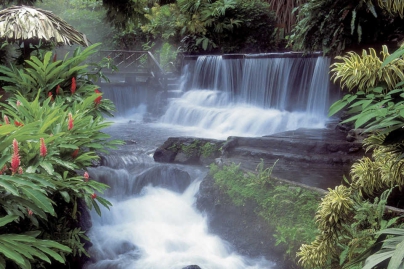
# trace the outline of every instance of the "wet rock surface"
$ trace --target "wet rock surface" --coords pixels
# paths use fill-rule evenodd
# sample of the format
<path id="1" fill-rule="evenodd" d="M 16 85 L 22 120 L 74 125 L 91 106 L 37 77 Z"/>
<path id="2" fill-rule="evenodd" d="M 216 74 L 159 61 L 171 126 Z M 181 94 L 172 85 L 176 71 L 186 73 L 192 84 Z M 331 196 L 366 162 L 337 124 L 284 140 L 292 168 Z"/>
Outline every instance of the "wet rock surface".
<path id="1" fill-rule="evenodd" d="M 225 141 L 217 141 L 221 152 L 209 161 L 222 165 L 233 163 L 239 164 L 243 170 L 254 171 L 262 160 L 267 168 L 276 162 L 272 175 L 278 178 L 288 180 L 301 186 L 309 186 L 323 190 L 339 185 L 343 179 L 343 175 L 349 176 L 349 171 L 352 163 L 363 156 L 365 152 L 360 141 L 355 140 L 351 142 L 347 141 L 347 134 L 333 128 L 325 129 L 300 129 L 263 137 L 230 137 Z M 228 196 L 215 187 L 212 177 L 208 176 L 201 182 L 196 204 L 197 208 L 208 216 L 210 232 L 218 235 L 229 242 L 240 254 L 250 257 L 264 257 L 269 260 L 276 262 L 275 268 L 284 269 L 299 268 L 295 264 L 284 261 L 283 256 L 285 250 L 275 246 L 274 229 L 268 226 L 267 222 L 255 213 L 256 203 L 250 201 L 241 206 L 234 205 Z M 188 147 L 200 138 L 169 138 L 156 152 L 154 157 L 155 161 L 178 163 L 186 163 L 192 161 L 184 159 L 171 149 L 176 148 L 181 148 L 181 141 L 185 141 Z M 194 156 L 193 163 L 202 163 L 199 156 Z"/>
<path id="2" fill-rule="evenodd" d="M 275 240 L 273 236 L 275 231 L 269 227 L 266 221 L 255 213 L 257 205 L 253 202 L 247 202 L 242 206 L 237 206 L 233 204 L 228 196 L 220 191 L 214 185 L 214 180 L 208 175 L 201 183 L 196 203 L 197 208 L 208 216 L 209 227 L 209 231 L 220 236 L 223 239 L 227 241 L 242 255 L 254 258 L 264 257 L 268 260 L 276 262 L 275 268 L 280 269 L 286 269 L 299 268 L 294 265 L 283 260 L 284 252 L 283 248 L 275 247 Z"/>
<path id="3" fill-rule="evenodd" d="M 350 167 L 353 162 L 363 156 L 365 152 L 360 141 L 347 142 L 346 133 L 332 128 L 324 129 L 300 129 L 262 137 L 230 137 L 225 141 L 187 137 L 171 137 L 155 151 L 154 156 L 155 161 L 160 162 L 191 164 L 209 164 L 220 158 L 219 162 L 224 164 L 237 163 L 242 169 L 253 171 L 262 160 L 267 167 L 277 162 L 273 171 L 273 176 L 319 188 L 326 189 L 341 184 L 344 175 L 349 176 Z M 210 142 L 217 150 L 207 158 L 203 157 L 200 149 L 195 150 L 194 144 L 204 145 Z"/>

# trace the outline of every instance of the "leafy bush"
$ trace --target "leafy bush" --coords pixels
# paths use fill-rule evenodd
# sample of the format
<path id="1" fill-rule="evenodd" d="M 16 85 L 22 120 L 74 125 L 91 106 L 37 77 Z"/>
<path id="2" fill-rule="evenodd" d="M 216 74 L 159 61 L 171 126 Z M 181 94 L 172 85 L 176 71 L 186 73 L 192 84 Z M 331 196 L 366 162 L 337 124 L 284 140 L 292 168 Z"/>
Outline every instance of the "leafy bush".
<path id="1" fill-rule="evenodd" d="M 110 124 L 103 121 L 103 111 L 110 113 L 111 101 L 101 99 L 102 95 L 90 81 L 87 67 L 79 65 L 94 51 L 95 45 L 81 52 L 77 50 L 72 58 L 61 61 L 50 61 L 51 53 L 46 53 L 42 60 L 35 56 L 31 57 L 26 68 L 22 70 L 14 66 L 8 67 L 0 66 L 0 72 L 4 74 L 0 79 L 8 84 L 5 88 L 11 95 L 7 103 L 0 103 L 2 120 L 0 128 L 0 241 L 0 268 L 16 265 L 21 268 L 43 267 L 44 263 L 65 262 L 67 255 L 81 256 L 86 253 L 84 245 L 88 239 L 79 227 L 81 216 L 80 200 L 84 202 L 89 209 L 94 208 L 97 213 L 101 215 L 100 204 L 106 207 L 111 205 L 108 201 L 99 196 L 108 186 L 90 179 L 87 172 L 77 172 L 84 170 L 99 158 L 97 152 L 112 148 L 122 142 L 109 140 L 109 136 L 100 131 Z"/>
<path id="2" fill-rule="evenodd" d="M 296 50 L 311 51 L 322 51 L 326 54 L 338 55 L 347 48 L 353 48 L 359 44 L 377 43 L 378 40 L 391 40 L 394 35 L 401 31 L 401 27 L 402 21 L 393 17 L 391 13 L 385 12 L 384 8 L 378 5 L 381 1 L 372 0 L 368 1 L 362 0 L 353 1 L 349 0 L 312 0 L 304 4 L 297 9 L 298 13 L 298 21 L 295 27 L 292 31 L 289 44 Z"/>

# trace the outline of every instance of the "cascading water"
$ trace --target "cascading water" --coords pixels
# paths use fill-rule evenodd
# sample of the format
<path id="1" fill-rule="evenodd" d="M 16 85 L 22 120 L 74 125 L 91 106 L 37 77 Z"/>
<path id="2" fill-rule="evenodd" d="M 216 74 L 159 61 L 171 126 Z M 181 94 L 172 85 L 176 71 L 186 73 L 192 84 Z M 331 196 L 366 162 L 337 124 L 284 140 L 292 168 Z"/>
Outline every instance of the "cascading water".
<path id="1" fill-rule="evenodd" d="M 253 55 L 242 59 L 225 59 L 221 56 L 199 56 L 195 64 L 192 81 L 184 85 L 191 85 L 191 89 L 187 89 L 181 98 L 172 100 L 165 114 L 161 119 L 162 123 L 192 129 L 207 136 L 224 138 L 230 135 L 249 136 L 257 136 L 301 128 L 323 128 L 326 121 L 326 109 L 329 103 L 329 82 L 328 68 L 330 59 L 322 57 L 296 58 L 261 58 Z"/>
<path id="2" fill-rule="evenodd" d="M 300 127 L 319 128 L 325 125 L 325 109 L 328 103 L 328 59 L 322 57 L 285 59 L 252 57 L 240 59 L 224 59 L 220 56 L 200 56 L 193 69 L 185 72 L 181 97 L 172 100 L 164 114 L 157 123 L 142 123 L 143 116 L 156 103 L 156 97 L 152 90 L 128 85 L 103 85 L 103 96 L 116 104 L 118 116 L 126 122 L 118 121 L 106 130 L 115 138 L 127 141 L 127 145 L 103 158 L 100 167 L 88 169 L 91 178 L 108 184 L 111 188 L 103 196 L 114 204 L 110 211 L 102 209 L 102 218 L 92 213 L 93 226 L 88 234 L 94 244 L 90 249 L 91 261 L 85 265 L 85 269 L 179 269 L 195 264 L 204 269 L 282 268 L 262 257 L 247 257 L 239 255 L 233 247 L 218 237 L 208 232 L 207 217 L 197 211 L 193 205 L 200 181 L 208 171 L 204 168 L 155 164 L 151 156 L 152 152 L 170 136 L 192 135 L 202 137 L 225 138 L 230 135 L 256 136 L 296 129 Z"/>
<path id="3" fill-rule="evenodd" d="M 102 207 L 102 218 L 92 212 L 92 227 L 89 233 L 93 245 L 90 249 L 92 260 L 84 268 L 89 269 L 181 269 L 190 265 L 197 265 L 204 269 L 258 269 L 277 268 L 275 264 L 263 258 L 251 258 L 241 256 L 228 244 L 215 235 L 209 234 L 206 216 L 202 215 L 193 205 L 195 201 L 201 179 L 206 175 L 207 169 L 203 168 L 156 164 L 150 155 L 151 149 L 169 135 L 178 135 L 178 132 L 172 133 L 163 128 L 152 127 L 146 124 L 131 124 L 116 123 L 106 131 L 110 133 L 115 137 L 123 139 L 136 138 L 136 143 L 130 144 L 102 158 L 102 165 L 96 168 L 87 168 L 91 178 L 109 185 L 111 189 L 106 192 L 104 197 L 113 202 L 110 212 Z"/>

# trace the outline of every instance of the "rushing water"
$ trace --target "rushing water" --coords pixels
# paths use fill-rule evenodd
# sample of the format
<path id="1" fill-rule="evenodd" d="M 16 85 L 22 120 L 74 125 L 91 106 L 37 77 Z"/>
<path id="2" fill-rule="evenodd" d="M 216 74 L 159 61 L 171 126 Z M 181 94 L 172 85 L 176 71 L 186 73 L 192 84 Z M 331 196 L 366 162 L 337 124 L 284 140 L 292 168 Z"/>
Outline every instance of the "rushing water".
<path id="1" fill-rule="evenodd" d="M 103 209 L 101 218 L 92 212 L 93 226 L 89 233 L 93 246 L 89 249 L 93 259 L 86 265 L 86 269 L 180 269 L 194 264 L 206 269 L 279 268 L 276 264 L 261 257 L 247 257 L 239 255 L 235 249 L 216 235 L 209 233 L 207 217 L 196 210 L 194 204 L 200 181 L 206 174 L 206 168 L 185 166 L 156 164 L 151 157 L 155 148 L 160 145 L 170 136 L 192 135 L 202 137 L 225 138 L 230 135 L 257 136 L 301 128 L 322 128 L 326 122 L 325 107 L 329 104 L 328 87 L 328 70 L 329 60 L 324 58 L 270 59 L 255 58 L 224 60 L 220 56 L 202 57 L 192 67 L 188 65 L 181 85 L 178 90 L 180 97 L 172 99 L 165 108 L 157 106 L 162 96 L 147 89 L 127 85 L 102 88 L 105 97 L 113 101 L 117 108 L 115 123 L 107 131 L 115 138 L 127 141 L 127 145 L 102 158 L 102 166 L 89 169 L 90 177 L 111 186 L 104 196 L 114 204 L 110 211 Z M 162 116 L 156 121 L 144 123 L 148 113 L 163 110 Z"/>

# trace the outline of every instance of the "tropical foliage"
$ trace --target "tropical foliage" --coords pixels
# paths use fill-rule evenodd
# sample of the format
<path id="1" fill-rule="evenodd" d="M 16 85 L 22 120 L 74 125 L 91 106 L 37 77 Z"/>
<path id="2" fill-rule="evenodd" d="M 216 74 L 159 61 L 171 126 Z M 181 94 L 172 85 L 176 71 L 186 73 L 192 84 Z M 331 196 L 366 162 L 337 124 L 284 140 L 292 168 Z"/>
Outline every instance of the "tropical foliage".
<path id="1" fill-rule="evenodd" d="M 331 106 L 330 116 L 348 106 L 348 118 L 343 122 L 355 122 L 355 128 L 364 127 L 363 132 L 368 134 L 364 144 L 368 150 L 372 150 L 372 159 L 366 156 L 354 163 L 351 169 L 351 180 L 347 187 L 339 186 L 347 191 L 338 195 L 332 203 L 336 208 L 328 207 L 324 202 L 328 198 L 332 199 L 333 193 L 329 193 L 324 199 L 318 210 L 318 214 L 326 217 L 318 220 L 318 226 L 322 233 L 316 240 L 309 245 L 303 245 L 298 253 L 302 265 L 306 268 L 323 268 L 338 256 L 340 265 L 344 265 L 344 268 L 363 268 L 369 269 L 378 266 L 387 266 L 384 262 L 388 262 L 388 268 L 401 268 L 404 261 L 402 247 L 403 242 L 402 233 L 399 224 L 403 219 L 399 217 L 384 216 L 385 210 L 384 206 L 392 191 L 399 198 L 402 194 L 404 172 L 403 168 L 404 138 L 402 129 L 404 125 L 403 104 L 403 91 L 402 87 L 404 79 L 401 75 L 399 68 L 404 52 L 403 47 L 390 55 L 384 47 L 382 62 L 371 49 L 370 59 L 365 52 L 362 58 L 350 52 L 347 57 L 339 57 L 344 61 L 334 65 L 334 75 L 342 80 L 349 88 L 358 90 L 353 94 L 348 94 Z M 365 222 L 357 220 L 372 214 L 363 214 L 364 210 L 369 211 L 367 204 L 369 198 L 378 206 L 371 206 L 377 208 L 377 218 L 370 218 Z M 346 206 L 338 204 L 344 201 L 351 203 L 349 211 L 341 210 Z M 389 203 L 397 207 L 397 199 L 391 198 Z M 355 66 L 361 66 L 354 75 Z M 369 71 L 365 72 L 368 64 Z M 342 247 L 339 251 L 337 246 Z"/>
<path id="2" fill-rule="evenodd" d="M 16 266 L 20 268 L 44 268 L 47 264 L 64 263 L 69 256 L 88 255 L 84 247 L 88 239 L 80 228 L 79 224 L 86 210 L 94 208 L 97 213 L 101 214 L 100 205 L 108 207 L 112 204 L 99 196 L 108 186 L 91 179 L 85 168 L 90 166 L 99 158 L 97 152 L 105 150 L 121 143 L 110 139 L 101 130 L 109 125 L 103 118 L 103 111 L 110 111 L 113 107 L 110 101 L 102 99 L 102 94 L 89 79 L 89 70 L 87 65 L 81 65 L 88 56 L 95 52 L 97 44 L 82 51 L 77 49 L 71 58 L 67 56 L 62 60 L 56 60 L 50 52 L 44 54 L 42 58 L 34 56 L 27 60 L 25 69 L 14 66 L 8 67 L 0 66 L 1 80 L 9 94 L 8 103 L 2 103 L 0 133 L 0 167 L 2 167 L 0 174 L 0 268 Z M 57 264 L 58 268 L 64 268 L 62 264 Z"/>
<path id="3" fill-rule="evenodd" d="M 314 51 L 322 51 L 326 54 L 339 54 L 347 48 L 353 48 L 361 44 L 363 45 L 378 42 L 378 40 L 391 41 L 402 38 L 402 21 L 397 12 L 402 5 L 402 1 L 395 1 L 357 0 L 353 1 L 345 0 L 312 0 L 298 7 L 298 22 L 294 28 L 290 37 L 290 44 L 295 50 Z"/>

